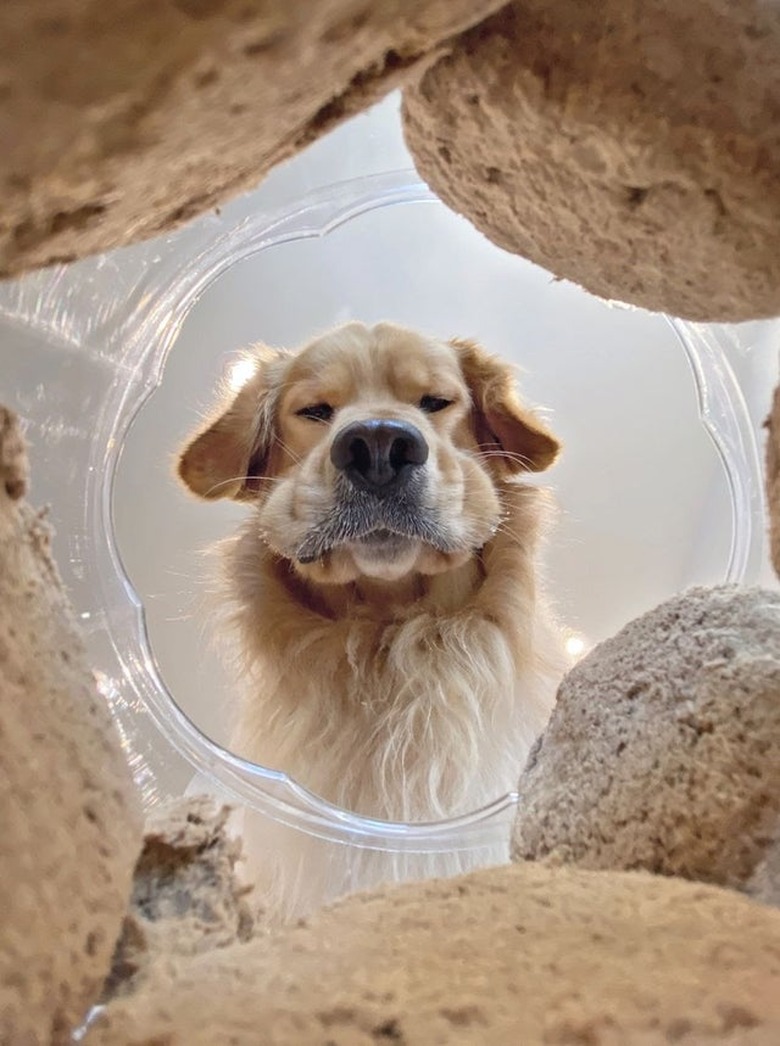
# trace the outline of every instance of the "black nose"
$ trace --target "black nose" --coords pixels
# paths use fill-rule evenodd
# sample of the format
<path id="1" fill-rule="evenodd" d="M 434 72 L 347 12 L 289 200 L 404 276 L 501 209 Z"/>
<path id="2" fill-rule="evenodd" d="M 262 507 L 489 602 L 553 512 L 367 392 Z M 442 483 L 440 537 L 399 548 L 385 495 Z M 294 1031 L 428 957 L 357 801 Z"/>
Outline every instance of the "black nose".
<path id="1" fill-rule="evenodd" d="M 415 468 L 424 464 L 428 456 L 428 447 L 421 432 L 411 424 L 389 419 L 369 419 L 350 424 L 337 434 L 332 445 L 330 455 L 333 465 L 345 474 L 355 486 L 379 495 L 389 494 L 406 483 Z"/>

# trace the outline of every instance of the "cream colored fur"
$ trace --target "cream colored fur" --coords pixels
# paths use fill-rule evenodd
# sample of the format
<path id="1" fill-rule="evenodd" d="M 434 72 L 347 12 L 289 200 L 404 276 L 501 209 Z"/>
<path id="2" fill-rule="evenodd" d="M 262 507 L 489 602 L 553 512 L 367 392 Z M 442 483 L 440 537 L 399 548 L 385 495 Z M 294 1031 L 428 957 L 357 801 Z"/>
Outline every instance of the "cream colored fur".
<path id="1" fill-rule="evenodd" d="M 469 343 L 437 343 L 388 324 L 371 329 L 355 324 L 320 339 L 293 358 L 263 351 L 256 375 L 184 454 L 180 470 L 189 487 L 208 497 L 215 486 L 256 503 L 238 534 L 220 545 L 221 613 L 241 695 L 234 731 L 234 750 L 260 764 L 280 770 L 335 805 L 378 819 L 411 822 L 432 821 L 472 812 L 514 789 L 531 745 L 545 725 L 564 664 L 560 638 L 538 590 L 536 557 L 546 512 L 545 492 L 517 481 L 517 472 L 546 467 L 558 449 L 552 435 L 517 402 L 507 367 Z M 330 552 L 311 565 L 297 563 L 292 550 L 332 505 L 334 478 L 327 451 L 338 427 L 363 416 L 412 419 L 432 449 L 426 468 L 426 508 L 454 538 L 446 552 L 409 541 L 402 562 L 366 561 L 358 542 Z M 268 902 L 280 916 L 295 915 L 336 894 L 397 876 L 455 873 L 477 864 L 506 860 L 508 843 L 498 831 L 494 845 L 470 853 L 389 857 L 314 840 L 274 823 L 249 819 L 244 830 Z M 299 424 L 299 404 L 336 398 L 342 399 L 330 425 Z M 425 392 L 452 400 L 446 411 L 427 416 L 415 404 Z"/>

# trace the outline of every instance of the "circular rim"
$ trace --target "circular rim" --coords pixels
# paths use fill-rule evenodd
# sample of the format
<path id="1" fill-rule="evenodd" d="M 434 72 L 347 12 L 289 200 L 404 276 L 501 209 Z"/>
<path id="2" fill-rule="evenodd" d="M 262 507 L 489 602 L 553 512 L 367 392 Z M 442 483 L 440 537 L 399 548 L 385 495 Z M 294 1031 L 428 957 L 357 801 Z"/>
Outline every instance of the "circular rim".
<path id="1" fill-rule="evenodd" d="M 260 252 L 289 242 L 324 237 L 345 223 L 377 209 L 402 204 L 442 203 L 411 170 L 338 182 L 307 197 L 296 210 L 254 216 L 221 233 L 209 230 L 184 270 L 172 251 L 137 290 L 122 326 L 122 362 L 98 423 L 98 439 L 94 440 L 88 475 L 88 528 L 113 571 L 96 570 L 108 635 L 128 689 L 135 695 L 130 714 L 143 710 L 171 747 L 233 799 L 280 822 L 325 839 L 367 848 L 429 852 L 471 849 L 494 842 L 497 826 L 503 830 L 519 798 L 514 791 L 464 816 L 429 824 L 388 822 L 360 816 L 328 803 L 283 773 L 251 764 L 207 738 L 178 706 L 161 677 L 151 651 L 142 602 L 125 573 L 115 539 L 112 516 L 113 486 L 122 445 L 130 425 L 161 381 L 165 361 L 191 308 L 206 289 L 232 266 Z M 692 369 L 698 397 L 700 418 L 716 447 L 725 472 L 732 500 L 732 543 L 725 581 L 744 581 L 757 566 L 756 524 L 762 509 L 761 474 L 756 439 L 740 389 L 724 350 L 722 328 L 670 319 Z M 121 703 L 114 694 L 114 706 L 121 712 Z M 125 715 L 125 731 L 134 729 Z"/>

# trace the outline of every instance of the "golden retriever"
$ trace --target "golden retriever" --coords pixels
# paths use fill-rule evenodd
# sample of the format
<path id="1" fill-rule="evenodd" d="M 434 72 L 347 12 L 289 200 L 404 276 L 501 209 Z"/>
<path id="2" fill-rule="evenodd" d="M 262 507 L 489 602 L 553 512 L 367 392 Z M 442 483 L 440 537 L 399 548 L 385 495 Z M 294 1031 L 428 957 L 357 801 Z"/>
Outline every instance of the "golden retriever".
<path id="1" fill-rule="evenodd" d="M 179 476 L 191 491 L 205 499 L 231 497 L 253 504 L 245 525 L 219 548 L 224 599 L 240 669 L 241 701 L 232 745 L 242 757 L 284 772 L 329 802 L 372 818 L 408 822 L 436 820 L 472 812 L 514 789 L 530 747 L 547 720 L 564 663 L 560 638 L 538 592 L 536 556 L 546 497 L 541 489 L 518 481 L 523 473 L 543 471 L 555 461 L 560 445 L 539 418 L 519 403 L 509 366 L 467 340 L 439 341 L 385 322 L 370 328 L 356 321 L 317 338 L 295 354 L 259 346 L 249 355 L 252 374 L 180 456 Z M 273 904 L 292 915 L 337 892 L 369 884 L 389 873 L 378 857 L 372 862 L 342 853 L 342 869 L 328 876 L 301 840 L 272 838 L 269 823 L 259 844 L 279 862 Z M 441 856 L 393 874 L 460 871 L 470 859 Z"/>

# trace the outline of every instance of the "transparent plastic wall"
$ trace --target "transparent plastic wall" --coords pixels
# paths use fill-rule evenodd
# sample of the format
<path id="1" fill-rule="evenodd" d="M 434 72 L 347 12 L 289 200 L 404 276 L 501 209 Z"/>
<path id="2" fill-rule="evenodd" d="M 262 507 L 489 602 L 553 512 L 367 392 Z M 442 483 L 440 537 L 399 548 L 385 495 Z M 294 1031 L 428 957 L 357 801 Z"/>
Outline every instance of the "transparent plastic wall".
<path id="1" fill-rule="evenodd" d="M 416 177 L 400 138 L 396 102 L 393 98 L 274 173 L 259 190 L 171 236 L 0 286 L 0 398 L 23 415 L 32 449 L 35 502 L 48 502 L 57 532 L 55 551 L 84 629 L 92 662 L 147 805 L 197 786 L 224 795 L 275 829 L 321 840 L 320 864 L 338 851 L 339 891 L 348 889 L 361 860 L 344 860 L 345 847 L 371 853 L 377 879 L 415 874 L 415 857 L 462 854 L 464 867 L 491 860 L 507 835 L 517 795 L 498 796 L 489 808 L 437 826 L 381 823 L 332 807 L 280 772 L 249 764 L 224 748 L 231 695 L 216 654 L 204 644 L 197 607 L 204 574 L 201 549 L 232 528 L 243 510 L 234 506 L 203 506 L 185 498 L 172 479 L 171 461 L 179 442 L 193 428 L 238 349 L 254 341 L 293 345 L 345 319 L 394 320 L 440 336 L 471 336 L 522 366 L 525 397 L 542 406 L 567 447 L 562 463 L 547 478 L 562 509 L 548 552 L 549 583 L 558 608 L 583 650 L 667 596 L 692 584 L 767 579 L 758 429 L 776 373 L 779 326 L 771 322 L 732 327 L 693 324 L 604 303 L 487 243 L 468 223 L 448 211 Z"/>

